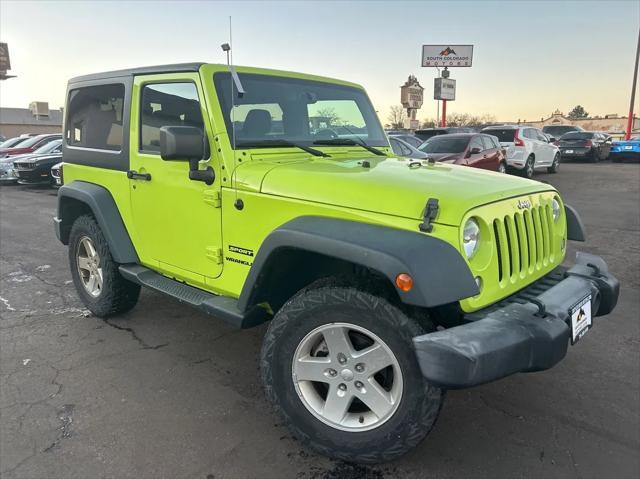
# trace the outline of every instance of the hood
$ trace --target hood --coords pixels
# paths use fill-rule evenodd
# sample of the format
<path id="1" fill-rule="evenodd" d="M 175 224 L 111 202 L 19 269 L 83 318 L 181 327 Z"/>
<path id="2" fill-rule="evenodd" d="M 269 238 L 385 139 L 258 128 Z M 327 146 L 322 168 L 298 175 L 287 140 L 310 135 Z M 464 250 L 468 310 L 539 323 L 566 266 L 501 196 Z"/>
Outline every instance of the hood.
<path id="1" fill-rule="evenodd" d="M 30 148 L 21 148 L 17 147 L 15 148 L 4 148 L 0 149 L 0 156 L 10 155 L 12 156 L 26 153 L 30 153 L 34 150 Z"/>
<path id="2" fill-rule="evenodd" d="M 239 188 L 258 190 L 262 193 L 421 220 L 428 198 L 435 198 L 439 200 L 440 209 L 436 223 L 458 226 L 466 212 L 478 206 L 503 199 L 545 191 L 555 191 L 552 186 L 531 180 L 469 167 L 443 163 L 430 164 L 426 161 L 397 158 L 366 157 L 359 159 L 331 159 L 317 158 L 285 163 L 246 162 L 236 173 Z M 362 167 L 365 160 L 370 164 L 369 168 Z"/>
<path id="3" fill-rule="evenodd" d="M 430 158 L 434 159 L 436 161 L 457 161 L 461 159 L 463 155 L 463 153 L 429 153 L 426 155 Z"/>
<path id="4" fill-rule="evenodd" d="M 34 163 L 32 164 L 49 161 L 58 162 L 62 159 L 62 154 L 58 153 L 59 154 L 52 154 L 30 155 L 26 155 L 21 158 L 13 157 L 14 161 L 18 161 L 22 163 Z"/>

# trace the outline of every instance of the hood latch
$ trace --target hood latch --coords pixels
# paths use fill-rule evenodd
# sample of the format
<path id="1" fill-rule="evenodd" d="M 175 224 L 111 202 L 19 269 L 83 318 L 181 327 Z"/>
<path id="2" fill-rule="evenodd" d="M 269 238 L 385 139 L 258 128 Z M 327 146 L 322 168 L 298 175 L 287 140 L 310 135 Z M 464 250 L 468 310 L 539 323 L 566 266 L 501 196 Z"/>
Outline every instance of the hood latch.
<path id="1" fill-rule="evenodd" d="M 432 221 L 436 219 L 439 211 L 439 204 L 438 199 L 430 198 L 427 202 L 424 213 L 423 222 L 419 226 L 420 231 L 429 233 L 433 231 L 433 226 Z"/>

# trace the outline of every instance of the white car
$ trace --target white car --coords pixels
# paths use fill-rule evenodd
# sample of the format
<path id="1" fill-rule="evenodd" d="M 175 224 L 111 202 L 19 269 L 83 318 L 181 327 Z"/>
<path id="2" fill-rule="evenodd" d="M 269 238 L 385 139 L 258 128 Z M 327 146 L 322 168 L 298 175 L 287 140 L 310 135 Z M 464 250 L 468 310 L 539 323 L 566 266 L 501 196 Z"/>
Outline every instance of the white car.
<path id="1" fill-rule="evenodd" d="M 519 174 L 532 179 L 535 169 L 546 168 L 549 173 L 554 173 L 558 171 L 561 155 L 557 146 L 549 142 L 549 138 L 539 129 L 527 126 L 509 125 L 487 127 L 480 132 L 492 135 L 497 137 L 506 152 L 508 167 L 513 170 L 517 170 Z"/>

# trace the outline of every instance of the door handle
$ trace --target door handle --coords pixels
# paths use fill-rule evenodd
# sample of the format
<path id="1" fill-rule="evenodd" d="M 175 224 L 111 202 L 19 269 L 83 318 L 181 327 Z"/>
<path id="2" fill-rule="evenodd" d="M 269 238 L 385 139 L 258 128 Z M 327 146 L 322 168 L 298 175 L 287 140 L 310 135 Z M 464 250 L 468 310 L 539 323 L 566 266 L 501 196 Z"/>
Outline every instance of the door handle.
<path id="1" fill-rule="evenodd" d="M 140 173 L 134 170 L 128 170 L 127 173 L 127 177 L 130 179 L 149 181 L 151 181 L 151 174 L 147 173 Z"/>

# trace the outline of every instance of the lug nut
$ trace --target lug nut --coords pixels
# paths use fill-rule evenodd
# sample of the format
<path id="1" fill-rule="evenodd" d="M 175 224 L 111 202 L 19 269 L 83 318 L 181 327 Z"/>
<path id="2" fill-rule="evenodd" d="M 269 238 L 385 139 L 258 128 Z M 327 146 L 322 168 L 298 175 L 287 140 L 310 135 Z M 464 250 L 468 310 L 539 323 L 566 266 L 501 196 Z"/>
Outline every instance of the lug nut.
<path id="1" fill-rule="evenodd" d="M 345 364 L 347 361 L 347 359 L 344 354 L 340 353 L 338 355 L 338 360 L 340 364 Z"/>
<path id="2" fill-rule="evenodd" d="M 326 372 L 329 376 L 334 377 L 337 375 L 337 371 L 333 369 L 329 368 Z"/>
<path id="3" fill-rule="evenodd" d="M 341 383 L 338 387 L 341 391 L 345 391 L 347 388 L 345 384 Z"/>
<path id="4" fill-rule="evenodd" d="M 356 388 L 360 389 L 363 388 L 363 383 L 359 381 L 356 381 L 354 384 Z"/>
<path id="5" fill-rule="evenodd" d="M 364 370 L 364 365 L 362 363 L 358 363 L 357 365 L 356 363 L 355 370 L 358 372 L 363 372 Z"/>

